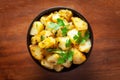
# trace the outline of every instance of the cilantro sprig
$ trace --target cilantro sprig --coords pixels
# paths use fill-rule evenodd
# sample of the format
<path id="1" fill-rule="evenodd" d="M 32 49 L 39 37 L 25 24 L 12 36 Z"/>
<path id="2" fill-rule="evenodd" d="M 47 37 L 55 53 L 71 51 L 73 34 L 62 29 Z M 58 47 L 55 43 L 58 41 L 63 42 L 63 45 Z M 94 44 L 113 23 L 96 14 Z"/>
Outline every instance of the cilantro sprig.
<path id="1" fill-rule="evenodd" d="M 70 47 L 71 46 L 71 42 L 70 39 L 68 40 L 66 40 L 66 44 L 65 45 L 66 47 Z"/>
<path id="2" fill-rule="evenodd" d="M 79 33 L 72 38 L 77 42 L 75 43 L 81 44 L 79 43 L 83 44 L 87 41 L 85 40 L 88 40 L 90 36 L 90 34 L 88 30 L 87 30 L 84 37 L 81 36 L 81 32 L 77 32 Z"/>
<path id="3" fill-rule="evenodd" d="M 41 35 L 40 39 L 41 37 L 41 41 L 42 41 L 46 38 L 45 37 Z"/>
<path id="4" fill-rule="evenodd" d="M 66 26 L 68 25 L 65 25 L 63 20 L 59 18 L 57 20 L 57 23 L 50 22 L 48 26 L 48 28 L 54 29 L 57 30 L 61 27 L 62 27 L 61 32 L 62 30 L 62 35 L 65 36 L 67 35 L 68 30 Z"/>
<path id="5" fill-rule="evenodd" d="M 60 58 L 58 58 L 57 64 L 62 64 L 66 62 L 68 59 L 68 61 L 72 61 L 73 57 L 73 51 L 69 50 L 71 51 L 65 52 L 67 53 L 62 53 L 60 54 Z"/>
<path id="6" fill-rule="evenodd" d="M 57 64 L 62 64 L 66 62 L 68 59 L 68 61 L 72 61 L 73 54 L 74 52 L 70 50 L 69 51 L 65 51 L 58 49 L 54 49 L 50 48 L 46 50 L 49 52 L 51 52 L 59 54 L 60 57 L 58 59 Z"/>

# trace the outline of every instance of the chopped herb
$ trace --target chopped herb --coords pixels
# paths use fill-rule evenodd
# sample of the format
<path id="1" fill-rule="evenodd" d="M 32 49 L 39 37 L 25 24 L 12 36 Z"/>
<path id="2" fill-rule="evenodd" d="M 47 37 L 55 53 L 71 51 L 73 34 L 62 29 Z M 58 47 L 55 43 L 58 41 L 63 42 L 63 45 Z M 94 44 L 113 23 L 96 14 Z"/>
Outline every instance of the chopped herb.
<path id="1" fill-rule="evenodd" d="M 89 39 L 90 36 L 89 31 L 86 31 L 85 35 L 86 36 L 82 37 L 80 32 L 79 31 L 77 36 L 76 34 L 73 38 L 76 42 L 76 43 L 81 44 L 79 43 L 84 44 L 85 43 L 87 39 Z"/>
<path id="2" fill-rule="evenodd" d="M 51 22 L 50 22 L 48 26 L 48 28 L 49 28 L 53 29 L 58 30 L 60 26 L 58 24 Z"/>
<path id="3" fill-rule="evenodd" d="M 79 31 L 78 34 L 73 37 L 73 38 L 76 42 L 77 43 L 79 44 L 81 41 L 81 33 Z"/>
<path id="4" fill-rule="evenodd" d="M 87 41 L 83 38 L 82 37 L 81 44 L 83 44 Z"/>
<path id="5" fill-rule="evenodd" d="M 86 41 L 90 36 L 90 32 L 88 31 L 86 31 L 84 39 L 85 37 Z"/>
<path id="6" fill-rule="evenodd" d="M 69 50 L 71 51 L 65 52 L 67 53 L 62 53 L 60 54 L 60 58 L 59 58 L 57 63 L 60 64 L 62 64 L 66 62 L 67 60 L 72 61 L 73 53 L 73 51 Z"/>
<path id="7" fill-rule="evenodd" d="M 44 36 L 41 36 L 41 41 L 43 41 L 45 39 Z"/>
<path id="8" fill-rule="evenodd" d="M 64 36 L 66 36 L 68 31 L 69 30 L 65 27 L 61 29 L 63 37 Z"/>
<path id="9" fill-rule="evenodd" d="M 38 23 L 36 23 L 36 27 L 38 27 Z"/>
<path id="10" fill-rule="evenodd" d="M 64 21 L 62 19 L 58 18 L 57 21 L 58 25 L 61 26 L 65 26 Z"/>
<path id="11" fill-rule="evenodd" d="M 71 56 L 72 56 L 71 52 L 68 51 L 68 52 L 58 49 L 49 48 L 45 50 L 49 51 L 47 52 L 51 52 L 59 54 L 60 57 L 58 59 L 57 64 L 61 64 L 66 62 L 67 59 L 68 61 L 68 58 L 71 62 Z"/>
<path id="12" fill-rule="evenodd" d="M 51 52 L 60 54 L 65 53 L 65 51 L 58 49 L 49 48 L 45 50 L 49 51 L 47 52 Z"/>
<path id="13" fill-rule="evenodd" d="M 66 45 L 65 43 L 66 47 L 70 47 L 71 46 L 71 42 L 70 39 L 68 40 L 66 40 Z"/>
<path id="14" fill-rule="evenodd" d="M 65 60 L 64 59 L 60 57 L 61 58 L 58 58 L 57 64 L 61 64 L 65 62 Z"/>
<path id="15" fill-rule="evenodd" d="M 57 64 L 61 64 L 66 62 L 67 57 L 67 53 L 61 53 L 60 56 L 60 58 L 58 58 Z"/>
<path id="16" fill-rule="evenodd" d="M 73 51 L 69 50 L 71 51 L 68 51 L 68 60 L 71 61 L 72 61 L 73 57 Z"/>

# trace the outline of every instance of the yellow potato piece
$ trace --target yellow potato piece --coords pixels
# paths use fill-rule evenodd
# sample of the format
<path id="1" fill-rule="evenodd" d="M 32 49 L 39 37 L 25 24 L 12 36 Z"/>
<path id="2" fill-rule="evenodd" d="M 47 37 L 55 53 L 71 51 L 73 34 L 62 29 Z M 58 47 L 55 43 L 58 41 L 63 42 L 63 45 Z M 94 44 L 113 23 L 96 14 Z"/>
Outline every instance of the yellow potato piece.
<path id="1" fill-rule="evenodd" d="M 34 36 L 31 38 L 31 43 L 34 45 L 41 41 L 41 40 L 40 36 L 42 35 L 38 34 Z"/>
<path id="2" fill-rule="evenodd" d="M 48 38 L 49 37 L 54 35 L 50 32 L 52 31 L 46 30 L 42 30 L 40 33 L 41 36 L 44 36 L 44 38 Z"/>
<path id="3" fill-rule="evenodd" d="M 57 59 L 58 61 L 59 55 L 57 54 L 53 54 L 47 57 L 47 61 L 52 63 L 57 64 Z"/>
<path id="4" fill-rule="evenodd" d="M 88 28 L 88 26 L 86 22 L 81 19 L 77 17 L 72 17 L 71 19 L 75 26 L 77 30 L 87 30 Z"/>
<path id="5" fill-rule="evenodd" d="M 67 35 L 70 39 L 73 44 L 76 44 L 76 40 L 75 42 L 74 37 L 76 35 L 78 35 L 78 30 L 74 29 L 68 31 Z"/>
<path id="6" fill-rule="evenodd" d="M 59 71 L 63 70 L 64 67 L 61 65 L 54 65 L 54 70 L 58 72 L 61 72 Z"/>
<path id="7" fill-rule="evenodd" d="M 65 66 L 63 67 L 70 68 L 72 64 L 72 62 L 67 60 L 66 62 L 61 65 Z"/>
<path id="8" fill-rule="evenodd" d="M 54 13 L 52 16 L 52 20 L 53 22 L 57 22 L 57 19 L 60 18 L 60 14 L 58 13 Z"/>
<path id="9" fill-rule="evenodd" d="M 61 17 L 64 17 L 67 21 L 71 21 L 70 20 L 72 16 L 72 12 L 71 11 L 66 9 L 67 10 L 60 9 L 62 10 L 59 10 L 58 14 L 59 13 Z"/>
<path id="10" fill-rule="evenodd" d="M 66 47 L 66 41 L 69 40 L 69 37 L 59 37 L 55 40 L 57 40 L 57 42 L 59 42 L 58 46 L 63 50 L 68 50 L 69 48 L 70 47 Z"/>
<path id="11" fill-rule="evenodd" d="M 51 63 L 46 60 L 47 59 L 42 59 L 41 61 L 41 65 L 49 69 L 53 69 L 54 68 L 54 64 Z"/>
<path id="12" fill-rule="evenodd" d="M 86 59 L 85 55 L 77 49 L 75 48 L 73 48 L 72 51 L 74 52 L 73 57 L 73 64 L 79 64 L 83 63 Z"/>
<path id="13" fill-rule="evenodd" d="M 52 17 L 53 13 L 49 14 L 51 15 L 42 16 L 40 19 L 40 22 L 46 26 L 47 26 L 48 21 L 49 22 L 52 22 Z"/>
<path id="14" fill-rule="evenodd" d="M 43 59 L 43 55 L 41 54 L 43 54 L 41 49 L 36 45 L 30 45 L 29 47 L 32 55 L 35 59 L 39 60 Z"/>
<path id="15" fill-rule="evenodd" d="M 56 41 L 55 40 L 53 37 L 50 37 L 46 38 L 37 45 L 41 48 L 49 48 L 54 46 Z"/>
<path id="16" fill-rule="evenodd" d="M 88 40 L 83 44 L 80 44 L 79 46 L 79 50 L 82 52 L 88 53 L 91 47 L 91 42 L 92 41 Z"/>
<path id="17" fill-rule="evenodd" d="M 32 29 L 31 27 L 30 35 L 36 35 L 37 34 L 44 29 L 44 28 L 43 24 L 39 21 L 35 21 L 33 24 Z"/>

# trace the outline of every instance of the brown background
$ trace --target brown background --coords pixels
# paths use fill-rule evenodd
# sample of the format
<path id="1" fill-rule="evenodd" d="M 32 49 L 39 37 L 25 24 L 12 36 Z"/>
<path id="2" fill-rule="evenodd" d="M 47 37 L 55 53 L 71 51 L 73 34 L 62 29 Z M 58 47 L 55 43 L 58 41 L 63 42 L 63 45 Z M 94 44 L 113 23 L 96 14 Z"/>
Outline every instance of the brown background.
<path id="1" fill-rule="evenodd" d="M 120 80 L 120 29 L 120 0 L 68 0 L 19 0 L 0 0 L 0 80 Z M 34 18 L 35 17 L 43 10 L 54 6 L 64 6 L 72 8 L 76 10 L 85 16 L 91 25 L 93 30 L 94 36 L 94 45 L 91 56 L 90 57 L 88 61 L 83 65 L 69 72 L 61 73 L 55 73 L 49 72 L 38 66 L 32 59 L 28 52 L 26 44 L 26 40 L 27 28 L 28 30 L 30 24 Z"/>

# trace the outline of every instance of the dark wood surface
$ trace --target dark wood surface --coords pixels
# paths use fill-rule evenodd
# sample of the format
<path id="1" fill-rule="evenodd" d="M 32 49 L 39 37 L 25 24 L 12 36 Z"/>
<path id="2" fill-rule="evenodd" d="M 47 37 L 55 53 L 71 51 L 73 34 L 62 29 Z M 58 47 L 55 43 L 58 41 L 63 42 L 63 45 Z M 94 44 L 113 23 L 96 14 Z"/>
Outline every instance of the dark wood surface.
<path id="1" fill-rule="evenodd" d="M 0 80 L 120 80 L 120 28 L 120 1 L 118 0 L 50 0 L 0 0 Z M 64 6 L 72 8 L 76 10 L 85 16 L 89 22 L 91 24 L 94 36 L 94 46 L 90 57 L 87 62 L 83 65 L 71 71 L 63 73 L 55 73 L 49 72 L 38 66 L 32 59 L 27 49 L 26 40 L 27 31 L 31 22 L 41 11 L 50 7 L 54 7 L 55 6 Z"/>

